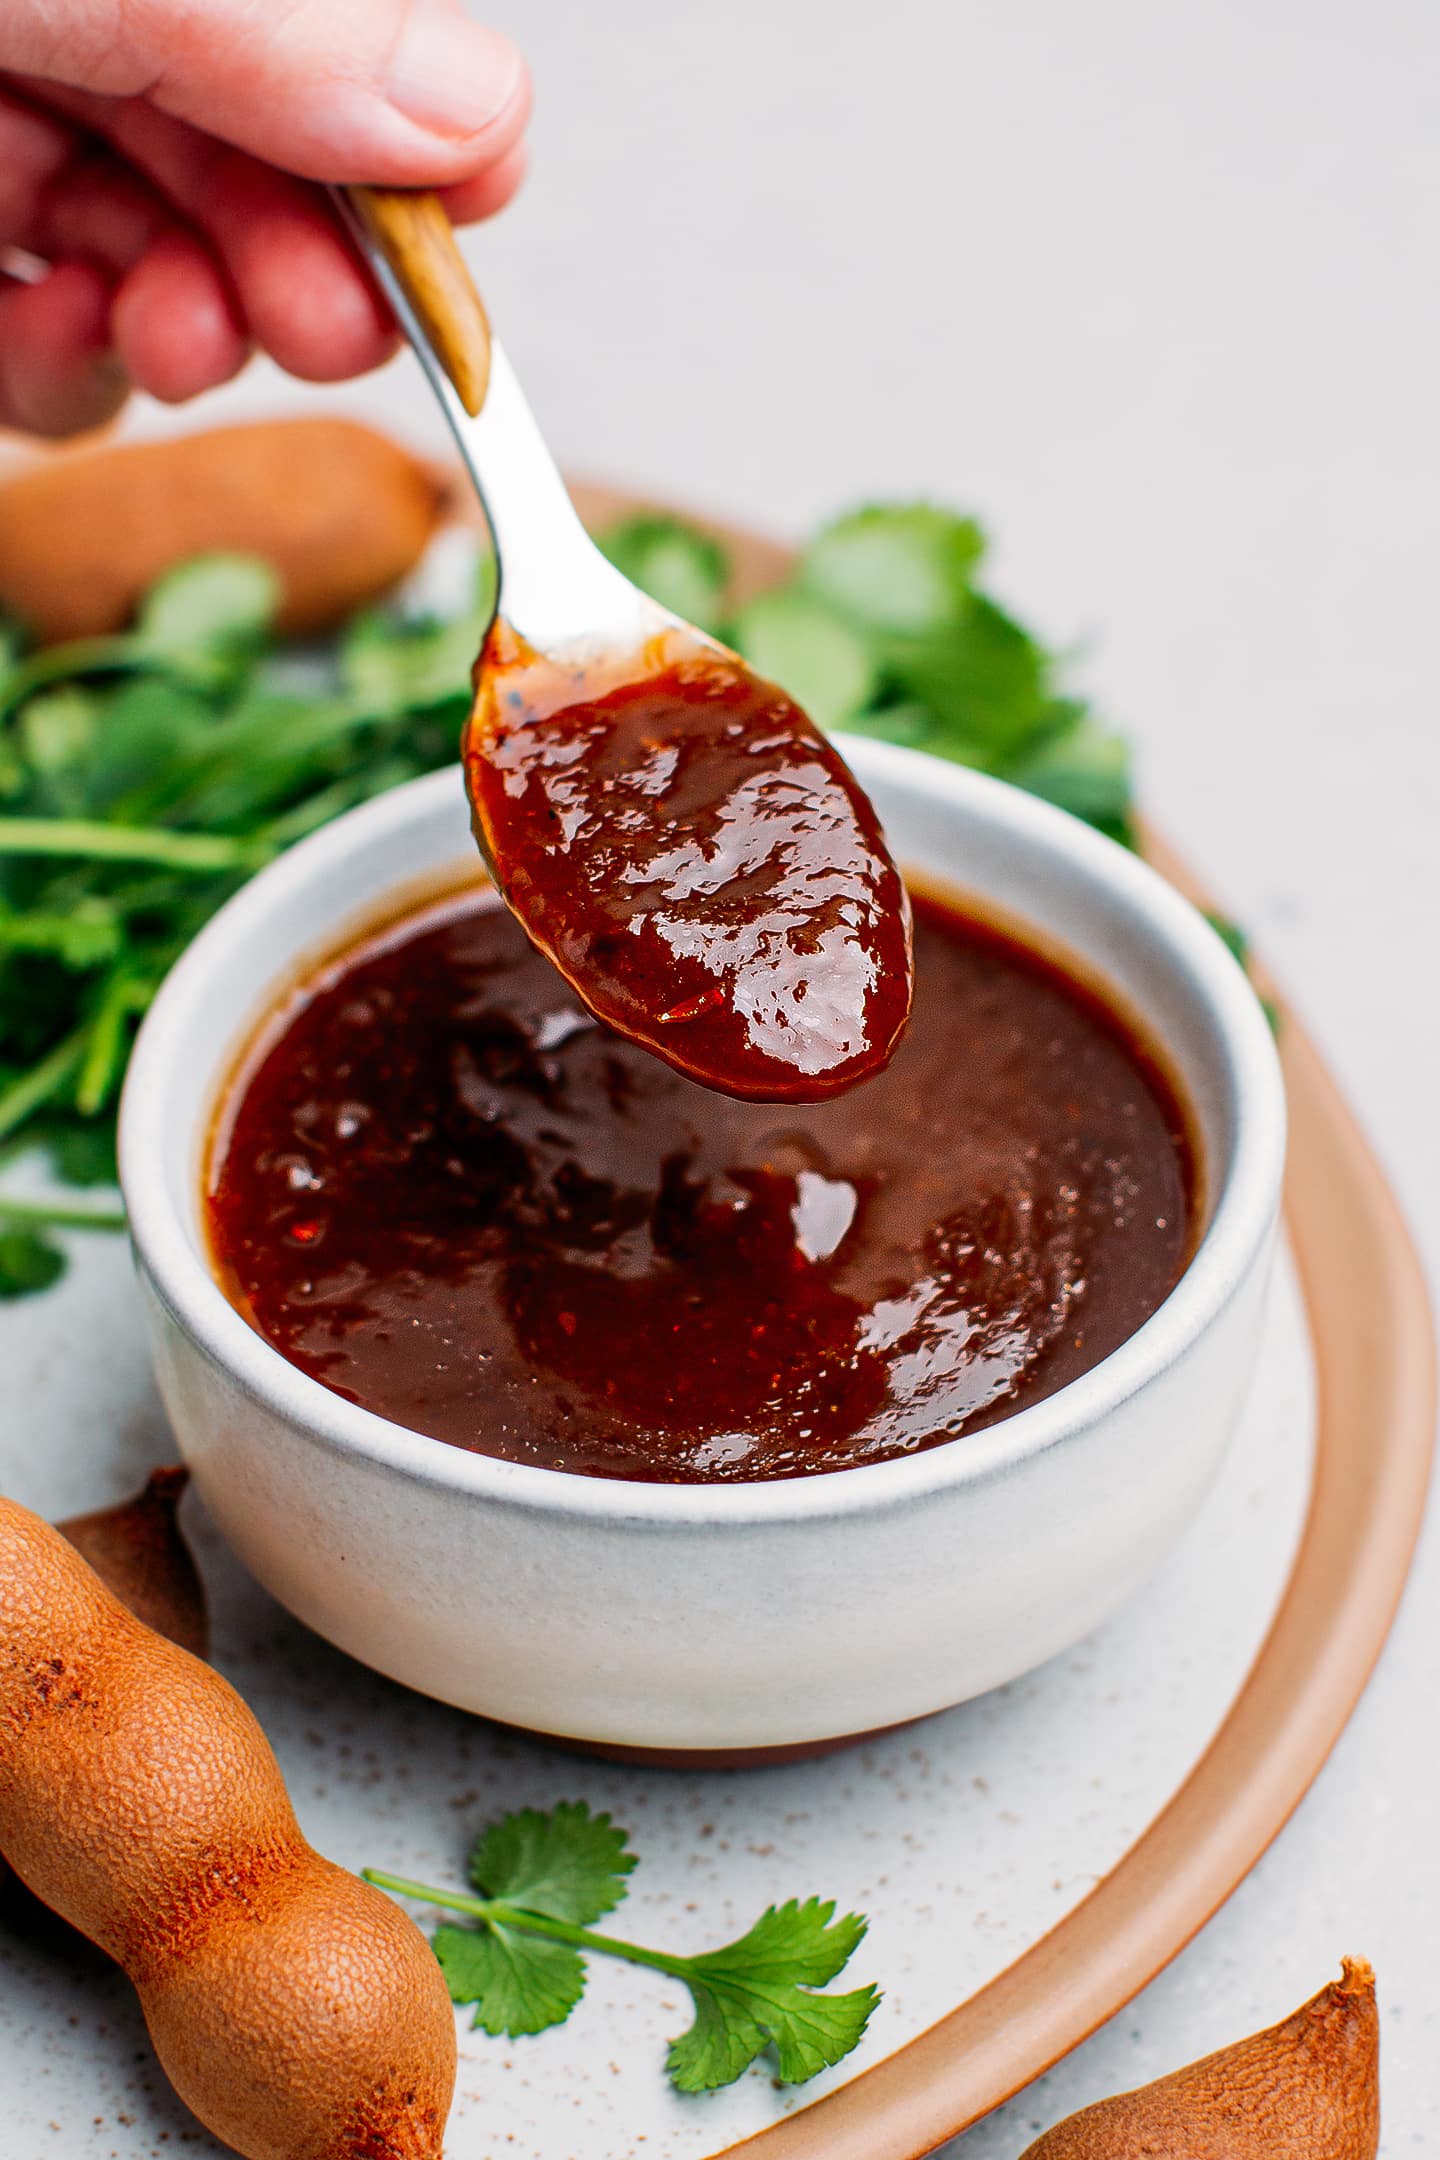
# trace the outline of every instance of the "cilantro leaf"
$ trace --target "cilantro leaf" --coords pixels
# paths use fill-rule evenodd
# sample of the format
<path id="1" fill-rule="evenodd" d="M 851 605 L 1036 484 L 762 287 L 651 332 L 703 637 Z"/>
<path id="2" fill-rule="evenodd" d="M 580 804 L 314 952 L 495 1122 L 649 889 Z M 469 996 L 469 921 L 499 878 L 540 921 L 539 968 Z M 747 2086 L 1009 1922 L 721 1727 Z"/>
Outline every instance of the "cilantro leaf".
<path id="1" fill-rule="evenodd" d="M 39 783 L 43 807 L 61 815 L 78 813 L 86 804 L 88 765 L 95 743 L 99 702 L 91 693 L 73 684 L 64 684 L 28 700 L 17 725 L 18 746 L 32 777 Z"/>
<path id="2" fill-rule="evenodd" d="M 217 552 L 196 557 L 169 570 L 149 589 L 138 610 L 133 639 L 142 654 L 173 664 L 180 673 L 223 686 L 240 674 L 267 640 L 282 592 L 278 575 L 268 562 L 250 555 Z"/>
<path id="3" fill-rule="evenodd" d="M 735 646 L 758 673 L 780 684 L 818 725 L 829 728 L 843 727 L 870 703 L 879 685 L 879 665 L 865 640 L 840 617 L 798 587 L 785 587 L 759 596 L 739 611 L 730 631 Z"/>
<path id="4" fill-rule="evenodd" d="M 636 1856 L 627 1849 L 627 1833 L 613 1825 L 607 1813 L 592 1815 L 584 1802 L 562 1802 L 548 1812 L 522 1808 L 487 1828 L 470 1857 L 470 1877 L 483 1896 L 560 1920 L 584 1926 L 614 1909 L 627 1893 L 626 1878 L 636 1866 Z"/>
<path id="5" fill-rule="evenodd" d="M 26 1228 L 6 1228 L 0 1215 L 0 1299 L 15 1298 L 48 1288 L 64 1271 L 65 1257 L 53 1240 L 37 1230 Z"/>
<path id="6" fill-rule="evenodd" d="M 985 759 L 982 748 L 946 729 L 929 708 L 917 700 L 899 700 L 879 704 L 849 718 L 845 724 L 848 731 L 922 750 L 969 765 L 984 765 Z"/>
<path id="7" fill-rule="evenodd" d="M 445 621 L 409 621 L 393 613 L 375 609 L 354 619 L 344 632 L 338 657 L 342 684 L 357 696 L 396 713 L 446 697 L 469 696 L 470 675 L 484 637 L 485 621 L 477 612 Z"/>
<path id="8" fill-rule="evenodd" d="M 118 1183 L 114 1125 L 110 1120 L 74 1118 L 40 1130 L 39 1136 L 47 1150 L 57 1176 L 68 1185 L 85 1188 Z"/>
<path id="9" fill-rule="evenodd" d="M 985 545 L 975 521 L 924 502 L 872 505 L 832 522 L 809 544 L 792 579 L 754 604 L 760 628 L 747 634 L 747 609 L 735 627 L 747 657 L 776 676 L 825 725 L 842 725 L 1011 778 L 1013 765 L 1082 725 L 1086 709 L 1054 694 L 1052 656 L 1020 623 L 975 584 Z M 1089 816 L 1091 800 L 1101 801 L 1093 821 L 1118 832 L 1129 806 L 1115 803 L 1129 776 L 1112 774 L 1103 791 L 1094 781 L 1094 761 L 1069 791 L 1079 814 Z"/>
<path id="10" fill-rule="evenodd" d="M 1242 968 L 1248 965 L 1250 949 L 1250 940 L 1243 928 L 1231 919 L 1216 911 L 1206 909 L 1205 918 Z"/>
<path id="11" fill-rule="evenodd" d="M 154 672 L 131 675 L 96 698 L 95 737 L 86 760 L 84 807 L 90 815 L 115 815 L 125 821 L 147 818 L 182 790 L 193 768 L 209 754 L 217 723 L 212 698 L 197 685 Z"/>
<path id="12" fill-rule="evenodd" d="M 622 573 L 664 607 L 713 634 L 720 629 L 731 571 L 726 550 L 714 538 L 671 514 L 645 512 L 623 519 L 596 536 L 603 552 Z"/>
<path id="13" fill-rule="evenodd" d="M 1132 791 L 1129 747 L 1124 738 L 1107 731 L 1082 711 L 1071 724 L 1062 728 L 1044 745 L 1012 766 L 1006 778 L 1119 838 L 1130 838 Z"/>
<path id="14" fill-rule="evenodd" d="M 586 1978 L 585 1962 L 575 1948 L 493 1923 L 476 1928 L 441 1926 L 431 1939 L 453 2001 L 462 2006 L 475 2005 L 472 2027 L 497 2036 L 519 2037 L 534 2034 L 564 2021 L 582 1997 Z"/>
<path id="15" fill-rule="evenodd" d="M 24 646 L 24 638 L 20 625 L 12 618 L 0 613 L 0 686 L 19 664 Z"/>
<path id="16" fill-rule="evenodd" d="M 910 638 L 928 638 L 951 624 L 968 595 L 985 547 L 984 535 L 974 520 L 923 502 L 900 505 L 873 505 L 848 514 L 827 525 L 805 549 L 800 566 L 800 582 L 842 617 L 864 630 Z"/>
<path id="17" fill-rule="evenodd" d="M 1016 754 L 1046 733 L 1053 714 L 1048 656 L 1009 614 L 981 593 L 970 593 L 959 602 L 950 619 L 922 635 L 889 636 L 881 646 L 884 667 L 903 695 L 927 704 L 946 730 L 981 748 L 991 762 Z"/>
<path id="18" fill-rule="evenodd" d="M 666 2065 L 673 2083 L 682 2091 L 712 2090 L 732 2082 L 763 2052 L 773 2049 L 781 2083 L 801 2083 L 848 2055 L 862 2036 L 881 1997 L 873 1985 L 837 1996 L 816 1992 L 840 1971 L 866 1933 L 866 1921 L 854 1913 L 834 1922 L 834 1902 L 811 1899 L 769 1908 L 747 1934 L 727 1947 L 683 1961 L 683 1976 L 695 2006 L 695 2022 L 670 2047 Z"/>
<path id="19" fill-rule="evenodd" d="M 1216 911 L 1205 910 L 1205 918 L 1237 962 L 1248 975 L 1250 971 L 1251 941 L 1245 930 L 1230 918 Z M 1278 1038 L 1282 1034 L 1283 1018 L 1280 1006 L 1274 998 L 1257 990 L 1257 997 L 1272 1033 Z"/>

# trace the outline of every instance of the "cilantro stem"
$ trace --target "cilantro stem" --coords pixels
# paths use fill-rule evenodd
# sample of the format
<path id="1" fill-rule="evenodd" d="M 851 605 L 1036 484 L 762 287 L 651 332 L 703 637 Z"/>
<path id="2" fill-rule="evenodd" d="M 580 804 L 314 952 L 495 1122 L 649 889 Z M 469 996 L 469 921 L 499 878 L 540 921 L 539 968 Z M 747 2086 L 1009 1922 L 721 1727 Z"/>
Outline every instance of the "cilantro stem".
<path id="1" fill-rule="evenodd" d="M 95 1117 L 105 1104 L 126 1054 L 126 1019 L 144 1009 L 152 989 L 123 968 L 112 974 L 104 990 L 90 1028 L 90 1038 L 75 1090 L 75 1106 L 81 1117 Z"/>
<path id="2" fill-rule="evenodd" d="M 355 804 L 355 784 L 352 778 L 338 781 L 306 797 L 263 827 L 265 841 L 277 851 L 293 843 Z"/>
<path id="3" fill-rule="evenodd" d="M 444 1891 L 368 1868 L 361 1871 L 366 1881 L 399 1895 L 496 1924 L 512 1927 L 653 1969 L 683 1980 L 694 1975 L 694 1960 L 662 1953 L 564 1921 L 517 1907 L 500 1900 L 489 1900 L 459 1892 Z"/>
<path id="4" fill-rule="evenodd" d="M 89 1032 L 88 1027 L 81 1027 L 65 1038 L 25 1073 L 0 1093 L 0 1137 L 18 1127 L 62 1088 L 79 1066 L 85 1053 Z"/>
<path id="5" fill-rule="evenodd" d="M 0 1193 L 0 1223 L 8 1225 L 22 1224 L 65 1229 L 104 1231 L 123 1231 L 128 1224 L 123 1208 L 95 1209 L 53 1204 L 45 1201 L 16 1198 Z"/>
<path id="6" fill-rule="evenodd" d="M 275 852 L 268 842 L 215 834 L 183 832 L 163 827 L 130 827 L 96 820 L 0 817 L 0 855 L 84 856 L 90 859 L 158 864 L 172 869 L 205 872 L 256 868 Z"/>
<path id="7" fill-rule="evenodd" d="M 9 716 L 36 691 L 52 683 L 83 674 L 123 671 L 145 664 L 147 657 L 128 634 L 79 638 L 29 655 L 0 687 L 0 720 Z"/>

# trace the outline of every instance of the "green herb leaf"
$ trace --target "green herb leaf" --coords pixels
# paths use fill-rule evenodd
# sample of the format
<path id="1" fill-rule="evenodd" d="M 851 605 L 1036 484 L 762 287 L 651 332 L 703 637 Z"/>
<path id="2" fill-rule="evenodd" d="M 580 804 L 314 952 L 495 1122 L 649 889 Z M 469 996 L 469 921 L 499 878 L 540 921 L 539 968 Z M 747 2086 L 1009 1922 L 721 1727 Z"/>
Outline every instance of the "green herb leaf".
<path id="1" fill-rule="evenodd" d="M 50 1287 L 65 1270 L 65 1258 L 59 1247 L 39 1230 L 6 1226 L 4 1218 L 0 1215 L 0 1300 L 34 1293 Z"/>
<path id="2" fill-rule="evenodd" d="M 762 2052 L 773 2049 L 781 2083 L 801 2083 L 842 2059 L 859 2042 L 881 1997 L 872 1985 L 838 1996 L 816 1992 L 840 1971 L 866 1933 L 865 1920 L 854 1913 L 834 1922 L 834 1903 L 813 1899 L 770 1908 L 746 1935 L 727 1947 L 684 1961 L 684 1978 L 695 2004 L 695 2023 L 671 2045 L 666 2063 L 673 2083 L 684 2091 L 710 2090 L 733 2082 Z"/>
<path id="3" fill-rule="evenodd" d="M 1250 974 L 1251 941 L 1244 929 L 1230 918 L 1218 912 L 1206 910 L 1205 917 L 1240 966 Z M 1283 1030 L 1283 1015 L 1280 1007 L 1274 998 L 1257 992 L 1257 997 L 1272 1033 L 1278 1038 Z"/>
<path id="4" fill-rule="evenodd" d="M 758 597 L 740 610 L 730 630 L 733 643 L 758 673 L 783 687 L 815 722 L 826 728 L 843 727 L 869 704 L 879 688 L 880 665 L 863 638 L 825 605 L 793 585 Z"/>
<path id="5" fill-rule="evenodd" d="M 96 719 L 86 765 L 84 807 L 91 815 L 110 815 L 127 822 L 143 822 L 182 794 L 187 776 L 210 754 L 217 723 L 212 697 L 168 674 L 145 673 L 127 677 L 101 694 L 91 693 Z M 26 708 L 27 721 L 38 701 Z"/>
<path id="6" fill-rule="evenodd" d="M 1215 911 L 1207 910 L 1204 916 L 1242 968 L 1248 965 L 1250 949 L 1250 940 L 1243 928 L 1225 915 Z"/>
<path id="7" fill-rule="evenodd" d="M 941 723 L 928 707 L 914 700 L 899 700 L 874 706 L 851 717 L 846 723 L 848 731 L 911 748 L 926 750 L 962 763 L 984 765 L 985 759 L 979 745 L 968 746 L 972 754 L 961 755 L 968 747 Z"/>
<path id="8" fill-rule="evenodd" d="M 1005 774 L 1011 781 L 1118 837 L 1129 838 L 1132 796 L 1131 763 L 1128 742 L 1084 716 L 1067 726 L 1036 752 L 1014 764 Z"/>
<path id="9" fill-rule="evenodd" d="M 356 701 L 381 711 L 399 713 L 444 702 L 459 701 L 461 718 L 470 701 L 471 675 L 496 607 L 496 572 L 493 554 L 483 549 L 476 558 L 466 602 L 457 615 L 407 615 L 395 607 L 367 609 L 352 619 L 341 634 L 337 660 L 340 684 Z"/>
<path id="10" fill-rule="evenodd" d="M 941 748 L 948 734 L 967 746 L 978 745 L 992 766 L 1032 746 L 1048 734 L 1054 717 L 1047 656 L 1014 619 L 986 596 L 972 592 L 947 623 L 920 637 L 887 637 L 882 646 L 885 669 L 902 694 L 929 706 L 945 732 L 929 747 Z"/>
<path id="11" fill-rule="evenodd" d="M 985 538 L 977 522 L 925 502 L 900 505 L 876 505 L 849 513 L 824 528 L 804 551 L 799 572 L 802 584 L 846 620 L 863 630 L 907 638 L 927 638 L 950 627 L 970 592 L 973 576 L 984 554 Z"/>
<path id="12" fill-rule="evenodd" d="M 496 2036 L 518 2037 L 535 2034 L 564 2021 L 580 2000 L 585 1988 L 586 1968 L 579 1951 L 571 1947 L 494 1923 L 477 1928 L 439 1927 L 431 1939 L 453 2001 L 462 2006 L 475 2005 L 472 2026 Z"/>
<path id="13" fill-rule="evenodd" d="M 612 1824 L 609 1814 L 592 1815 L 585 1802 L 562 1802 L 548 1812 L 526 1809 L 513 1812 L 488 1828 L 476 1844 L 470 1860 L 470 1877 L 483 1896 L 584 1926 L 614 1909 L 627 1893 L 626 1879 L 636 1866 L 636 1856 L 628 1850 L 626 1833 Z"/>
<path id="14" fill-rule="evenodd" d="M 117 1184 L 118 1178 L 114 1124 L 111 1120 L 98 1118 L 91 1120 L 69 1120 L 41 1131 L 40 1136 L 57 1176 L 66 1184 L 82 1188 Z"/>
<path id="15" fill-rule="evenodd" d="M 224 685 L 245 669 L 266 641 L 282 594 L 278 574 L 266 560 L 242 554 L 213 553 L 193 558 L 166 573 L 153 585 L 140 605 L 133 635 L 136 646 L 145 654 L 166 661 L 188 676 Z"/>
<path id="16" fill-rule="evenodd" d="M 410 622 L 379 609 L 356 618 L 345 631 L 338 657 L 342 684 L 358 698 L 389 711 L 401 711 L 448 696 L 468 696 L 469 680 L 485 630 L 479 617 L 464 617 L 446 622 Z"/>
<path id="17" fill-rule="evenodd" d="M 679 518 L 661 513 L 641 513 L 614 524 L 597 536 L 598 543 L 611 562 L 628 578 L 662 606 L 711 633 L 720 631 L 731 570 L 727 554 L 718 541 Z"/>
<path id="18" fill-rule="evenodd" d="M 30 699 L 21 713 L 17 730 L 20 753 L 32 776 L 41 784 L 44 806 L 60 815 L 79 813 L 86 806 L 89 780 L 88 765 L 96 741 L 98 702 L 93 694 L 74 685 L 64 685 Z"/>

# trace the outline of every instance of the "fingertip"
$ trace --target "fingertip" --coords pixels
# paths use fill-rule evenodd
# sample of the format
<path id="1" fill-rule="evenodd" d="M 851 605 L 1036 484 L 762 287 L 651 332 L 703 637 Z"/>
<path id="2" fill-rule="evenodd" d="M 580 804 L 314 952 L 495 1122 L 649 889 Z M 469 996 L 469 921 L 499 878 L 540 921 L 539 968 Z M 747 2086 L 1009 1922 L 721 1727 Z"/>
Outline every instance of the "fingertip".
<path id="1" fill-rule="evenodd" d="M 399 342 L 390 311 L 338 235 L 304 225 L 288 237 L 278 230 L 251 262 L 246 297 L 253 334 L 278 364 L 300 379 L 318 382 L 341 381 L 370 372 L 390 358 Z"/>
<path id="2" fill-rule="evenodd" d="M 511 201 L 524 182 L 529 166 L 528 145 L 522 140 L 493 165 L 459 185 L 444 190 L 443 199 L 452 222 L 461 225 L 482 221 L 494 215 Z"/>
<path id="3" fill-rule="evenodd" d="M 412 0 L 401 37 L 391 57 L 385 89 L 391 110 L 421 130 L 429 142 L 423 154 L 431 162 L 445 145 L 466 162 L 470 172 L 507 154 L 524 132 L 533 105 L 533 86 L 523 53 L 508 35 L 473 20 L 449 0 Z M 467 172 L 431 173 L 431 181 L 462 179 Z"/>
<path id="4" fill-rule="evenodd" d="M 216 190 L 206 220 L 235 285 L 252 336 L 280 366 L 301 379 L 322 382 L 347 379 L 381 366 L 396 348 L 396 330 L 383 299 L 366 276 L 320 197 L 293 181 L 237 157 Z"/>
<path id="5" fill-rule="evenodd" d="M 219 266 L 195 235 L 173 230 L 158 237 L 124 279 L 113 302 L 112 321 L 116 348 L 134 384 L 165 403 L 181 403 L 233 378 L 249 358 L 249 342 L 234 299 Z"/>
<path id="6" fill-rule="evenodd" d="M 0 290 L 0 420 L 43 436 L 61 437 L 102 425 L 120 411 L 130 386 L 111 344 L 110 285 L 102 273 L 90 264 L 62 263 L 35 284 Z"/>
<path id="7" fill-rule="evenodd" d="M 448 129 L 437 120 L 426 122 L 410 116 L 376 89 L 354 84 L 333 84 L 314 100 L 315 139 L 291 140 L 283 162 L 272 149 L 258 153 L 304 177 L 334 184 L 368 184 L 441 189 L 462 184 L 504 157 L 524 136 L 533 103 L 529 76 L 523 72 L 494 112 L 472 130 Z"/>

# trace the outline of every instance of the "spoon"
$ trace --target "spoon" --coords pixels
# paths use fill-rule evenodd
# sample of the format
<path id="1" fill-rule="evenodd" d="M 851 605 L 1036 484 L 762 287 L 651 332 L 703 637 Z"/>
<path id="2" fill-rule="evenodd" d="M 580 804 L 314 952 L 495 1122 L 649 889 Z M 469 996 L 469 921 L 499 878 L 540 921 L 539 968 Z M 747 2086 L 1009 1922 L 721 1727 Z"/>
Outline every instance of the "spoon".
<path id="1" fill-rule="evenodd" d="M 482 648 L 462 754 L 476 838 L 499 891 L 528 934 L 597 1017 L 701 1084 L 738 1097 L 777 1101 L 820 1101 L 881 1070 L 895 1050 L 910 1010 L 912 974 L 909 904 L 874 810 L 832 744 L 784 692 L 752 675 L 738 655 L 641 593 L 587 536 L 482 306 L 437 196 L 353 187 L 339 196 L 346 220 L 435 390 L 486 512 L 499 564 L 498 612 Z"/>

